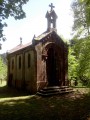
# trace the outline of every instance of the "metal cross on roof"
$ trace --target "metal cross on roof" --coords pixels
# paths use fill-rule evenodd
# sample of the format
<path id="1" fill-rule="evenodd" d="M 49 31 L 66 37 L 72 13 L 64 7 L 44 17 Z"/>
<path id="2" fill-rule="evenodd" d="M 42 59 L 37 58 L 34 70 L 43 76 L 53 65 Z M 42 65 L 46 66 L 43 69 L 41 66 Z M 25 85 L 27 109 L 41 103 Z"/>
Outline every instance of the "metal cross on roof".
<path id="1" fill-rule="evenodd" d="M 20 44 L 22 44 L 22 37 L 20 37 Z"/>
<path id="2" fill-rule="evenodd" d="M 53 8 L 55 8 L 55 5 L 54 7 L 52 2 L 49 6 L 50 8 L 51 6 L 51 10 L 52 12 Z"/>

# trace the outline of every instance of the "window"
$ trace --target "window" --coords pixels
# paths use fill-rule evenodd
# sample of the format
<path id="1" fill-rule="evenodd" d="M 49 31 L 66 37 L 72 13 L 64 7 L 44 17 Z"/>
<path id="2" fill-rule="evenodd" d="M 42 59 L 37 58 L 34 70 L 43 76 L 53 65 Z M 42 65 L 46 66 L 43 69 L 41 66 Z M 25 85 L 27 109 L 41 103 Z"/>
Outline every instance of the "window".
<path id="1" fill-rule="evenodd" d="M 28 55 L 28 68 L 30 68 L 30 64 L 31 60 L 30 62 L 31 57 L 29 53 Z"/>
<path id="2" fill-rule="evenodd" d="M 19 69 L 21 69 L 21 56 L 19 56 Z"/>
<path id="3" fill-rule="evenodd" d="M 12 61 L 12 71 L 14 68 L 14 58 Z"/>

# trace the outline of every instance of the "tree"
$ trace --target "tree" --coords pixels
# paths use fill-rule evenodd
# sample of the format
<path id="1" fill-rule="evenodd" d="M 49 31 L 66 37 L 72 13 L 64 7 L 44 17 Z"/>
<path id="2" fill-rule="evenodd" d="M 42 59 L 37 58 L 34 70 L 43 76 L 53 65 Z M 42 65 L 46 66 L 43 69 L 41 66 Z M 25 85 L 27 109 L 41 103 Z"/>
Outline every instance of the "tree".
<path id="1" fill-rule="evenodd" d="M 85 86 L 86 82 L 88 84 L 90 84 L 90 0 L 77 0 L 73 2 L 72 7 L 74 15 L 74 20 L 73 31 L 76 33 L 71 41 L 73 42 L 71 43 L 75 43 L 73 45 L 73 49 L 72 49 L 74 52 L 75 57 L 78 61 L 78 68 L 77 73 L 78 77 L 82 82 Z"/>
<path id="2" fill-rule="evenodd" d="M 74 24 L 73 29 L 79 36 L 79 38 L 81 34 L 82 35 L 88 36 L 90 32 L 89 30 L 90 26 L 90 0 L 75 0 L 72 5 L 72 9 L 74 13 Z"/>
<path id="3" fill-rule="evenodd" d="M 76 58 L 74 51 L 72 47 L 69 47 L 69 51 L 68 60 L 68 76 L 70 83 L 73 79 L 74 82 L 77 81 L 78 75 L 78 60 Z"/>
<path id="4" fill-rule="evenodd" d="M 7 66 L 3 61 L 1 57 L 0 58 L 0 80 L 6 80 L 7 70 Z"/>
<path id="5" fill-rule="evenodd" d="M 25 12 L 23 10 L 22 6 L 28 2 L 30 0 L 0 0 L 0 40 L 1 40 L 5 41 L 6 39 L 4 35 L 3 34 L 3 28 L 7 26 L 6 22 L 4 22 L 4 20 L 9 18 L 9 16 L 13 17 L 16 19 L 14 20 L 23 19 L 25 16 Z"/>
<path id="6" fill-rule="evenodd" d="M 75 63 L 76 64 L 77 62 L 77 66 L 75 67 L 74 67 L 74 71 L 78 72 L 77 73 L 77 76 L 79 80 L 82 80 L 80 81 L 84 84 L 83 85 L 89 84 L 87 85 L 90 85 L 90 38 L 88 35 L 88 37 L 77 39 L 78 38 L 73 38 L 73 40 L 71 40 L 71 52 L 69 53 L 72 53 L 68 56 L 71 57 L 71 58 L 69 58 L 70 64 L 73 60 L 73 62 L 72 64 L 68 65 L 70 66 L 70 72 L 71 70 L 72 75 L 73 76 L 74 76 L 74 72 L 72 72 L 71 69 L 72 71 L 72 67 L 74 64 L 73 63 Z M 71 59 L 72 57 L 74 58 L 72 59 Z"/>

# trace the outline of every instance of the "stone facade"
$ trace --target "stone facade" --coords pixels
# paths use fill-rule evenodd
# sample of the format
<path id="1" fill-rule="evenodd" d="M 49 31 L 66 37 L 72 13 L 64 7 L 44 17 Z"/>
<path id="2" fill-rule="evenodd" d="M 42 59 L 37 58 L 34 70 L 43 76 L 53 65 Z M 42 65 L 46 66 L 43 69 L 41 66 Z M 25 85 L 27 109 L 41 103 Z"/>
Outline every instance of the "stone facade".
<path id="1" fill-rule="evenodd" d="M 63 86 L 67 85 L 67 80 L 68 80 L 67 76 L 68 70 L 68 48 L 67 44 L 63 42 L 63 41 L 58 35 L 56 31 L 56 20 L 57 16 L 54 10 L 52 8 L 51 11 L 46 13 L 47 22 L 49 26 L 47 27 L 47 31 L 37 37 L 34 36 L 34 37 L 31 44 L 29 43 L 25 45 L 22 45 L 22 43 L 14 48 L 8 52 L 8 57 L 7 55 L 8 61 L 8 80 L 7 82 L 8 86 L 12 86 L 16 88 L 22 89 L 26 89 L 27 90 L 31 93 L 35 93 L 43 88 L 47 86 Z M 53 24 L 53 26 L 51 29 L 51 25 L 49 24 Z M 52 19 L 49 19 L 50 18 Z"/>

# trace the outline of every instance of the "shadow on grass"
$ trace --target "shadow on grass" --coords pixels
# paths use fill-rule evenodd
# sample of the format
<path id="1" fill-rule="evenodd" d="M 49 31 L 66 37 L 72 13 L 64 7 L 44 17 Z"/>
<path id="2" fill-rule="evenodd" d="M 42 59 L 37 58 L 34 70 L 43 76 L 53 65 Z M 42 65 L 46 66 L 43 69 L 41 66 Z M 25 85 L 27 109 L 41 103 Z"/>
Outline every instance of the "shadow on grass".
<path id="1" fill-rule="evenodd" d="M 30 94 L 28 92 L 15 89 L 16 88 L 11 88 L 6 85 L 5 86 L 1 86 L 0 89 L 0 98 L 4 98 L 13 97 L 24 96 Z"/>
<path id="2" fill-rule="evenodd" d="M 90 115 L 90 94 L 86 94 L 88 95 L 84 95 L 81 97 L 73 99 L 69 97 L 69 95 L 56 96 L 50 97 L 41 97 L 36 95 L 30 96 L 27 97 L 29 98 L 25 98 L 16 100 L 16 99 L 4 101 L 0 102 L 0 120 L 33 120 L 87 120 Z"/>
<path id="3" fill-rule="evenodd" d="M 2 86 L 4 87 L 0 87 L 0 98 L 4 98 L 2 99 L 4 100 L 0 99 L 0 120 L 89 120 L 90 114 L 90 93 L 82 95 L 75 93 L 76 92 L 72 93 L 63 95 L 59 95 L 50 97 L 42 97 L 35 95 L 28 95 L 28 93 L 22 91 L 7 87 L 8 86 Z M 10 98 L 11 99 L 6 99 L 6 98 Z"/>

